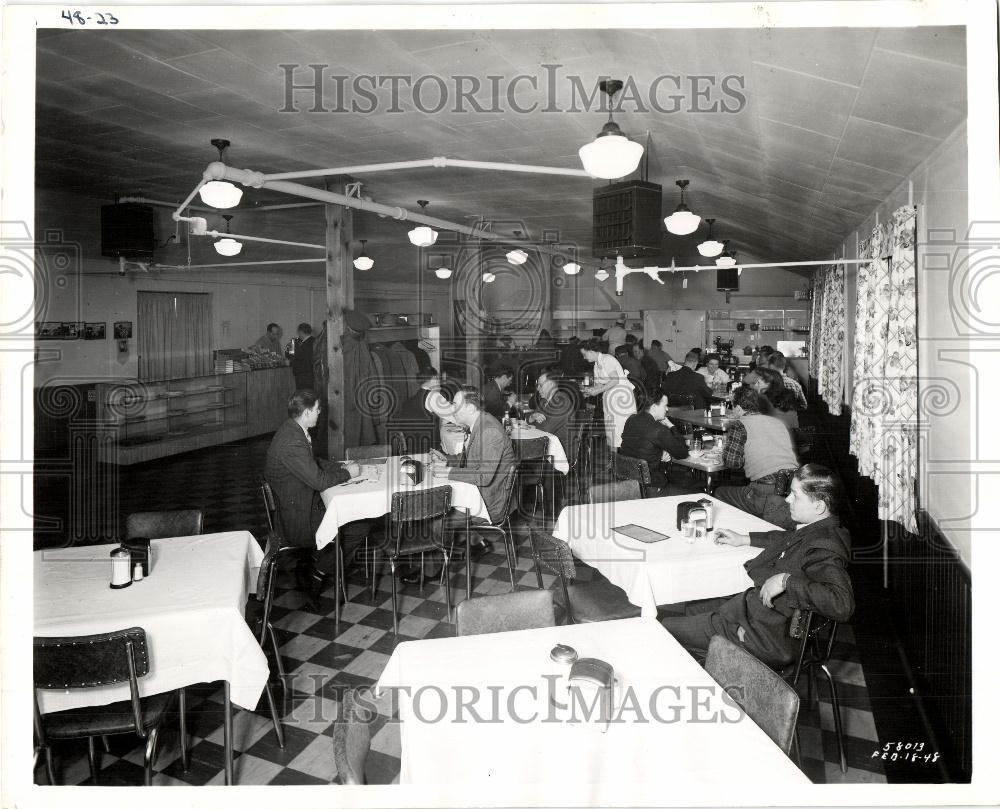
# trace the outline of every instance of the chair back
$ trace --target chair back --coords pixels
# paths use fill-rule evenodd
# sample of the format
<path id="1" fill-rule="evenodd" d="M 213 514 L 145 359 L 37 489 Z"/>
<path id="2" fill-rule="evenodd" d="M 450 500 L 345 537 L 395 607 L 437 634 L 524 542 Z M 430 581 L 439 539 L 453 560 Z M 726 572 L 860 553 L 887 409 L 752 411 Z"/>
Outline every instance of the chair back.
<path id="1" fill-rule="evenodd" d="M 474 597 L 459 604 L 457 608 L 457 635 L 462 636 L 554 626 L 555 617 L 552 592 L 548 590 L 524 590 L 505 594 Z"/>
<path id="2" fill-rule="evenodd" d="M 452 488 L 447 485 L 425 489 L 397 492 L 392 495 L 390 513 L 391 520 L 395 523 L 415 522 L 427 520 L 444 515 L 449 511 L 451 504 Z"/>
<path id="3" fill-rule="evenodd" d="M 508 467 L 506 475 L 504 494 L 504 504 L 502 513 L 495 523 L 496 525 L 500 525 L 507 521 L 517 506 L 516 497 L 518 490 L 518 464 L 515 462 Z"/>
<path id="4" fill-rule="evenodd" d="M 87 688 L 129 682 L 135 729 L 140 736 L 145 736 L 138 685 L 138 679 L 148 674 L 150 666 L 145 632 L 140 626 L 126 629 L 92 635 L 65 637 L 34 637 L 33 642 L 33 678 L 35 688 L 52 689 Z"/>
<path id="5" fill-rule="evenodd" d="M 520 462 L 537 461 L 544 459 L 547 454 L 549 440 L 547 436 L 542 436 L 535 438 L 513 439 L 511 442 L 516 456 Z"/>
<path id="6" fill-rule="evenodd" d="M 346 460 L 351 460 L 355 461 L 359 460 L 388 457 L 391 453 L 391 444 L 376 444 L 370 445 L 346 448 L 345 455 Z"/>
<path id="7" fill-rule="evenodd" d="M 135 512 L 126 517 L 126 538 L 130 539 L 139 537 L 153 539 L 200 535 L 203 529 L 203 513 L 198 510 L 174 510 L 170 511 Z"/>
<path id="8" fill-rule="evenodd" d="M 355 689 L 347 689 L 344 694 L 341 704 L 340 715 L 333 727 L 334 757 L 337 773 L 343 785 L 366 785 L 365 765 L 371 746 L 371 733 L 370 722 L 373 718 L 371 710 L 364 707 L 358 701 Z"/>
<path id="9" fill-rule="evenodd" d="M 389 433 L 389 438 L 390 454 L 393 456 L 400 456 L 414 453 L 408 451 L 407 442 L 407 435 L 402 431 L 392 429 Z"/>
<path id="10" fill-rule="evenodd" d="M 694 409 L 695 401 L 693 394 L 688 394 L 668 393 L 668 405 L 671 407 L 680 407 L 690 409 Z"/>
<path id="11" fill-rule="evenodd" d="M 566 448 L 568 461 L 570 466 L 570 471 L 581 470 L 585 469 L 585 454 L 590 445 L 588 440 L 589 430 L 589 423 L 580 418 L 576 423 L 570 435 L 570 446 Z"/>
<path id="12" fill-rule="evenodd" d="M 796 661 L 793 668 L 785 669 L 782 673 L 787 676 L 791 675 L 791 683 L 795 686 L 803 667 L 824 665 L 829 661 L 835 641 L 838 623 L 812 611 L 797 612 L 793 616 L 790 626 L 790 636 L 801 637 L 801 643 Z"/>
<path id="13" fill-rule="evenodd" d="M 641 499 L 641 491 L 638 481 L 631 480 L 621 480 L 603 484 L 597 484 L 589 486 L 589 502 L 593 504 L 598 503 L 620 502 L 620 501 Z"/>
<path id="14" fill-rule="evenodd" d="M 612 453 L 612 467 L 614 476 L 618 480 L 634 480 L 638 482 L 641 488 L 651 482 L 649 467 L 645 460 L 622 455 L 618 450 Z"/>
<path id="15" fill-rule="evenodd" d="M 711 639 L 705 663 L 705 670 L 741 707 L 747 714 L 787 755 L 790 751 L 799 711 L 799 697 L 793 688 L 779 675 L 747 651 L 718 634 Z"/>
<path id="16" fill-rule="evenodd" d="M 269 531 L 273 533 L 276 529 L 278 508 L 276 498 L 270 485 L 265 479 L 261 478 L 260 481 L 261 494 L 268 523 Z"/>
<path id="17" fill-rule="evenodd" d="M 535 529 L 529 525 L 529 541 L 533 557 L 537 566 L 560 578 L 564 583 L 576 579 L 576 567 L 572 553 L 567 543 L 546 532 Z"/>

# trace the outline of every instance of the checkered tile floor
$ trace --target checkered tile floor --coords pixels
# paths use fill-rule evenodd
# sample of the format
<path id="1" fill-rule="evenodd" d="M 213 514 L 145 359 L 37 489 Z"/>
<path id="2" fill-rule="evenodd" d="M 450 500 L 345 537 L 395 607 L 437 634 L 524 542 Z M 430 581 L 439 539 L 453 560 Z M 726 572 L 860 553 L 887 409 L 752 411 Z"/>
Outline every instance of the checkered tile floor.
<path id="1" fill-rule="evenodd" d="M 373 599 L 359 567 L 349 575 L 347 604 L 343 607 L 339 635 L 335 630 L 332 585 L 322 594 L 316 611 L 305 610 L 290 570 L 279 576 L 273 616 L 287 677 L 283 686 L 275 675 L 272 683 L 285 735 L 285 749 L 279 749 L 265 699 L 254 712 L 234 708 L 235 775 L 237 784 L 339 784 L 333 756 L 332 727 L 344 689 L 374 684 L 398 642 L 454 635 L 454 625 L 446 619 L 444 591 L 436 581 L 426 583 L 422 591 L 415 585 L 401 586 L 399 636 L 393 636 L 389 575 L 383 576 Z M 205 513 L 205 532 L 248 529 L 262 538 L 266 523 L 256 484 L 268 442 L 256 439 L 126 469 L 128 485 L 122 487 L 121 513 L 143 509 L 201 508 Z M 862 665 L 858 658 L 850 625 L 839 632 L 831 667 L 837 682 L 847 740 L 848 773 L 841 773 L 829 695 L 824 682 L 819 682 L 809 703 L 803 682 L 799 732 L 803 770 L 813 782 L 885 782 L 884 770 L 871 756 L 879 741 L 869 703 Z M 188 723 L 191 764 L 186 773 L 181 766 L 176 717 L 169 717 L 161 734 L 153 783 L 157 785 L 223 784 L 222 689 L 218 682 L 188 688 Z M 399 729 L 384 703 L 372 728 L 372 750 L 366 767 L 369 784 L 390 784 L 399 780 Z M 134 737 L 120 736 L 110 738 L 110 751 L 101 753 L 100 785 L 141 785 L 143 748 Z M 64 743 L 55 747 L 58 783 L 92 785 L 85 744 Z M 475 562 L 474 591 L 478 596 L 509 591 L 509 581 L 502 547 Z M 534 588 L 538 583 L 522 536 L 518 566 L 518 587 Z M 454 604 L 465 597 L 464 566 L 458 562 L 450 579 Z M 697 481 L 681 471 L 676 484 L 695 492 Z M 248 619 L 253 621 L 256 601 L 248 605 Z M 43 767 L 35 777 L 43 784 Z"/>

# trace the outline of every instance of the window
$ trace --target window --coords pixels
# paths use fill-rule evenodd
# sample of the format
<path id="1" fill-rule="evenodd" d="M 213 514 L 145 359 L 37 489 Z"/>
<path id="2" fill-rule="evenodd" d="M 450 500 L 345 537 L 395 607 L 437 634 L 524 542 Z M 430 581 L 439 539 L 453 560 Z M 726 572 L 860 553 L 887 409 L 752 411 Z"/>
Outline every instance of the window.
<path id="1" fill-rule="evenodd" d="M 145 381 L 156 381 L 205 375 L 212 372 L 212 318 L 210 293 L 139 292 L 137 324 L 139 378 Z"/>

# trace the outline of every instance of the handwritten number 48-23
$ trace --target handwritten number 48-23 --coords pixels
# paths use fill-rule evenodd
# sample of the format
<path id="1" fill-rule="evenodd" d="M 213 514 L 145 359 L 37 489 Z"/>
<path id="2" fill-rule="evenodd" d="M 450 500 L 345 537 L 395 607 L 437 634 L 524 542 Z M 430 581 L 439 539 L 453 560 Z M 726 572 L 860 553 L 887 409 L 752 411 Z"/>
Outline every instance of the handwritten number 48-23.
<path id="1" fill-rule="evenodd" d="M 118 25 L 119 19 L 109 12 L 102 13 L 98 12 L 94 12 L 92 16 L 84 16 L 79 10 L 73 11 L 63 10 L 61 16 L 71 24 L 76 24 L 83 26 L 93 18 L 97 25 Z"/>

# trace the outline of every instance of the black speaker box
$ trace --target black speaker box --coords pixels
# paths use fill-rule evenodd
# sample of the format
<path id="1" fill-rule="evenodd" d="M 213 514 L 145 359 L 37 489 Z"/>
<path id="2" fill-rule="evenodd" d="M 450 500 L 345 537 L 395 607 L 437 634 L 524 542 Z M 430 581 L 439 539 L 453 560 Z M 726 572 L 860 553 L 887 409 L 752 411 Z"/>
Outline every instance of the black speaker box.
<path id="1" fill-rule="evenodd" d="M 737 267 L 730 268 L 722 268 L 717 270 L 717 291 L 739 291 L 739 276 Z"/>
<path id="2" fill-rule="evenodd" d="M 154 210 L 152 206 L 135 203 L 121 203 L 110 205 L 103 205 L 101 211 L 101 254 L 108 257 L 147 261 L 152 260 L 155 243 L 154 222 Z"/>

